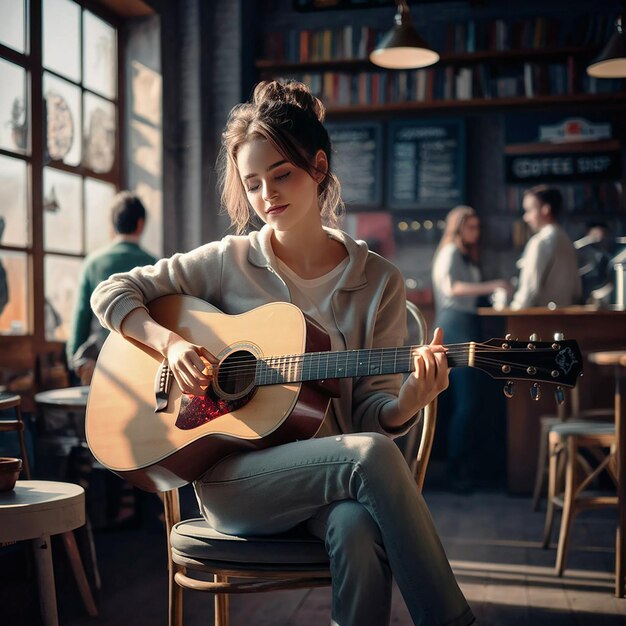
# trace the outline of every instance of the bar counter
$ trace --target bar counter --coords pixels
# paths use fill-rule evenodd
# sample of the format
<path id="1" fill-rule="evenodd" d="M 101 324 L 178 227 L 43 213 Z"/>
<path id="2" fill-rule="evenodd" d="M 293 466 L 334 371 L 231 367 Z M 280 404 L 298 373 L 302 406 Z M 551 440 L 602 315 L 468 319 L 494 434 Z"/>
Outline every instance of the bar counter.
<path id="1" fill-rule="evenodd" d="M 567 307 L 553 310 L 541 307 L 519 310 L 505 309 L 479 308 L 479 314 L 485 318 L 501 318 L 504 325 L 504 334 L 510 333 L 514 339 L 525 340 L 535 332 L 540 340 L 551 341 L 555 332 L 563 333 L 565 339 L 577 340 L 584 358 L 583 375 L 578 382 L 580 409 L 611 407 L 613 402 L 613 380 L 588 360 L 587 353 L 626 348 L 626 311 L 599 309 L 588 305 Z M 516 380 L 514 397 L 507 401 L 507 433 L 506 437 L 507 481 L 509 491 L 513 493 L 528 493 L 532 491 L 538 454 L 540 419 L 542 415 L 557 415 L 557 406 L 553 391 L 554 385 L 541 385 L 542 391 L 541 397 L 537 402 L 530 397 L 530 383 Z M 570 396 L 566 390 L 566 411 L 570 411 Z"/>

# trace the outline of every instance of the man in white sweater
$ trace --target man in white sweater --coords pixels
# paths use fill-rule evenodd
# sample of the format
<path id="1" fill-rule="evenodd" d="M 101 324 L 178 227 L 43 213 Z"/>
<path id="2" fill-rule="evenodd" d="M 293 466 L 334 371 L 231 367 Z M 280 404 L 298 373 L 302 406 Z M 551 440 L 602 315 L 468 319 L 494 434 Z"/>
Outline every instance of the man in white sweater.
<path id="1" fill-rule="evenodd" d="M 536 306 L 550 306 L 563 307 L 578 303 L 581 295 L 581 287 L 576 252 L 569 238 L 557 221 L 563 203 L 561 193 L 556 189 L 542 185 L 529 189 L 524 193 L 523 202 L 524 213 L 523 218 L 535 234 L 530 238 L 518 263 L 520 270 L 519 285 L 511 304 L 511 308 L 518 309 Z"/>

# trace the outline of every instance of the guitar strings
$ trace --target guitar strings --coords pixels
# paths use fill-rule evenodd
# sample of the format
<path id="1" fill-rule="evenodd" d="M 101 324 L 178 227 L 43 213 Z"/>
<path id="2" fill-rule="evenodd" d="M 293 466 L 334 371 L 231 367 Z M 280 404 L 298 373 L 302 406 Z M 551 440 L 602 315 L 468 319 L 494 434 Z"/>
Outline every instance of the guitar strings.
<path id="1" fill-rule="evenodd" d="M 309 353 L 305 355 L 298 355 L 272 358 L 262 362 L 270 367 L 258 373 L 272 376 L 278 374 L 285 376 L 294 374 L 301 365 L 306 356 L 316 355 L 320 357 L 328 353 Z M 526 371 L 529 365 L 520 364 L 510 361 L 479 356 L 482 351 L 477 351 L 474 355 L 474 363 L 499 366 L 508 365 L 513 370 Z M 256 361 L 245 366 L 224 366 L 219 370 L 226 373 L 235 369 L 235 378 L 248 377 L 253 374 L 257 374 L 257 368 L 258 362 Z M 460 366 L 469 365 L 469 353 L 466 349 L 451 353 L 456 355 L 466 356 L 467 360 L 460 359 L 453 365 Z M 397 363 L 397 356 L 386 355 L 375 364 L 383 366 Z M 312 361 L 309 366 L 309 373 L 317 367 L 320 376 L 319 368 L 325 366 L 318 359 L 318 363 Z M 414 347 L 406 346 L 397 349 L 405 353 L 401 356 L 407 358 Z M 533 366 L 537 373 L 544 372 L 552 372 L 550 368 Z M 535 352 L 538 350 L 523 350 L 527 352 Z M 372 349 L 376 350 L 389 350 L 387 349 Z M 540 351 L 553 351 L 540 349 Z M 494 351 L 483 351 L 487 353 Z M 414 371 L 412 367 L 409 371 Z"/>
<path id="2" fill-rule="evenodd" d="M 238 363 L 248 363 L 250 368 L 256 368 L 258 362 L 271 366 L 298 365 L 304 360 L 331 358 L 333 354 L 344 354 L 348 355 L 363 352 L 369 353 L 368 358 L 379 356 L 379 352 L 394 351 L 395 355 L 387 354 L 380 360 L 383 362 L 393 360 L 399 355 L 404 355 L 422 346 L 416 345 L 414 346 L 402 346 L 395 348 L 374 348 L 370 349 L 330 352 L 323 351 L 310 353 L 275 356 L 264 359 L 258 359 L 251 354 L 230 357 L 227 362 L 221 366 L 222 371 L 239 368 Z M 554 348 L 538 348 L 534 349 L 524 348 L 509 348 L 505 350 L 499 347 L 476 343 L 474 350 L 475 355 L 482 353 L 496 352 L 501 353 L 537 353 L 554 352 Z M 443 347 L 448 348 L 445 355 L 453 357 L 469 353 L 470 343 L 464 344 L 448 344 Z M 456 347 L 450 350 L 452 346 Z"/>
<path id="3" fill-rule="evenodd" d="M 291 368 L 301 366 L 304 360 L 310 361 L 309 368 L 319 366 L 322 360 L 332 358 L 328 352 L 314 352 L 297 355 L 286 355 L 257 360 L 254 356 L 252 362 L 249 356 L 233 357 L 219 369 L 223 372 L 228 372 L 232 370 L 238 370 L 249 373 L 255 370 L 260 362 L 269 368 Z M 395 354 L 385 354 L 377 362 L 382 365 L 388 365 L 400 358 L 407 358 L 413 350 L 420 346 L 404 346 L 396 348 L 376 348 L 368 350 L 368 359 L 379 357 L 381 352 L 394 350 Z M 479 356 L 483 353 L 503 352 L 502 349 L 487 345 L 488 350 L 480 349 L 474 351 L 474 360 L 486 358 Z M 510 348 L 505 353 L 518 352 L 553 352 L 553 349 L 538 349 L 530 350 L 526 348 Z M 447 356 L 453 357 L 464 356 L 469 357 L 469 350 L 465 349 L 447 350 Z M 508 361 L 490 359 L 482 362 L 500 363 L 514 367 L 524 368 L 528 365 L 521 365 Z M 343 351 L 344 354 L 355 353 L 360 351 Z M 237 365 L 237 362 L 246 362 L 245 366 Z M 337 358 L 335 366 L 339 363 Z"/>

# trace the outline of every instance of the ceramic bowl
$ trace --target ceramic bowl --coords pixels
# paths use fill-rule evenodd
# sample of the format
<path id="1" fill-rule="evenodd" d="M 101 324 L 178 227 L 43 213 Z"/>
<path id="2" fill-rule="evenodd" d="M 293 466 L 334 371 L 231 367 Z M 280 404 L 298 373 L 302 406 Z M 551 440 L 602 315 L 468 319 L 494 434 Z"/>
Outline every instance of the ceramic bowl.
<path id="1" fill-rule="evenodd" d="M 22 469 L 22 461 L 20 458 L 0 457 L 0 492 L 5 492 L 13 489 Z"/>

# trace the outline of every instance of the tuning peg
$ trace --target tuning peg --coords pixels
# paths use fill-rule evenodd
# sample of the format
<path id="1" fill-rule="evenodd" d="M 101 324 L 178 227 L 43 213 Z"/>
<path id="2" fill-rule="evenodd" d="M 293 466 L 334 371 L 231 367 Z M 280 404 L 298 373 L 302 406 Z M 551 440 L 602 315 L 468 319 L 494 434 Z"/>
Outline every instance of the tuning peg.
<path id="1" fill-rule="evenodd" d="M 537 383 L 533 383 L 533 384 L 530 391 L 531 397 L 534 401 L 539 401 L 539 400 L 541 396 L 541 392 L 540 385 Z"/>
<path id="2" fill-rule="evenodd" d="M 553 337 L 554 341 L 564 341 L 565 337 L 564 338 L 564 333 L 560 332 L 555 332 Z"/>
<path id="3" fill-rule="evenodd" d="M 504 395 L 508 398 L 512 398 L 514 394 L 514 383 L 511 381 L 507 381 L 507 382 L 504 387 L 503 390 Z"/>
<path id="4" fill-rule="evenodd" d="M 554 392 L 555 395 L 555 399 L 558 405 L 562 405 L 563 404 L 565 400 L 564 391 L 562 387 L 561 386 L 557 386 Z"/>
<path id="5" fill-rule="evenodd" d="M 539 337 L 536 333 L 532 333 L 529 337 L 529 341 L 535 342 L 539 341 Z"/>

